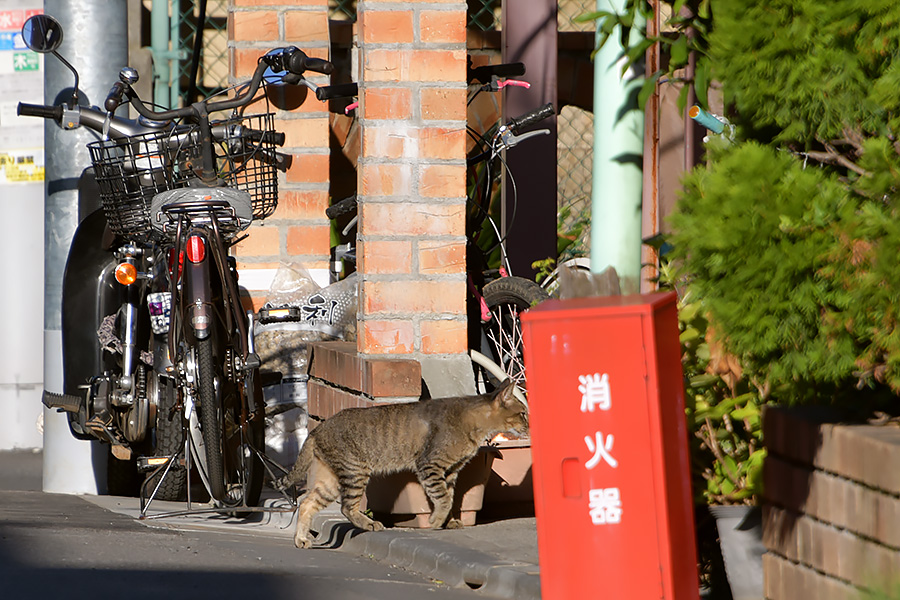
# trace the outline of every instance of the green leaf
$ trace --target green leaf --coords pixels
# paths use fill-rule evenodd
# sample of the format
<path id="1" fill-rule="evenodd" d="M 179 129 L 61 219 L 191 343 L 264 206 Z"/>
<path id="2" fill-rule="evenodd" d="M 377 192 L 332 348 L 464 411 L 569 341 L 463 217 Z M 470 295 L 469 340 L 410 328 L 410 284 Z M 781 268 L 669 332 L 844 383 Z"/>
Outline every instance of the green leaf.
<path id="1" fill-rule="evenodd" d="M 703 374 L 694 376 L 690 379 L 689 383 L 692 388 L 705 387 L 713 384 L 720 380 L 720 377 L 718 375 L 710 374 Z"/>
<path id="2" fill-rule="evenodd" d="M 683 85 L 679 93 L 677 100 L 677 105 L 679 113 L 684 113 L 685 108 L 689 89 L 689 85 Z"/>
<path id="3" fill-rule="evenodd" d="M 700 333 L 697 329 L 692 327 L 688 327 L 680 334 L 679 339 L 682 344 L 686 344 L 686 343 L 696 339 L 700 338 Z"/>
<path id="4" fill-rule="evenodd" d="M 638 95 L 638 101 L 639 107 L 643 110 L 649 97 L 656 91 L 658 78 L 662 75 L 662 71 L 658 71 L 650 77 L 645 79 Z"/>
<path id="5" fill-rule="evenodd" d="M 738 420 L 743 420 L 759 416 L 761 408 L 751 402 L 745 407 L 734 410 L 731 415 L 732 418 Z"/>
<path id="6" fill-rule="evenodd" d="M 678 314 L 679 321 L 686 323 L 694 320 L 700 310 L 701 306 L 700 302 L 693 302 L 691 303 L 687 303 L 679 309 Z"/>
<path id="7" fill-rule="evenodd" d="M 696 64 L 694 78 L 694 87 L 698 103 L 704 108 L 708 108 L 708 92 L 710 76 L 710 64 L 708 60 L 704 59 L 698 59 Z"/>
<path id="8" fill-rule="evenodd" d="M 579 15 L 573 19 L 576 22 L 585 22 L 597 20 L 615 16 L 615 13 L 607 11 L 594 11 Z"/>
<path id="9" fill-rule="evenodd" d="M 702 0 L 699 6 L 698 11 L 698 16 L 702 19 L 710 19 L 710 0 Z"/>
<path id="10" fill-rule="evenodd" d="M 680 35 L 672 45 L 670 51 L 670 65 L 674 67 L 682 66 L 687 64 L 688 56 L 688 40 L 686 36 Z"/>

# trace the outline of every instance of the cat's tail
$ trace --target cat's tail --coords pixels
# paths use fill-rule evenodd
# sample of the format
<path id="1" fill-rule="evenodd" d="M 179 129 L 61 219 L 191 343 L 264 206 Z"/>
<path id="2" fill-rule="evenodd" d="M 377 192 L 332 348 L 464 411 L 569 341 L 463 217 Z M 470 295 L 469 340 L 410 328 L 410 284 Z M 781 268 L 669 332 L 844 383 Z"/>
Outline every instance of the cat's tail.
<path id="1" fill-rule="evenodd" d="M 292 469 L 283 477 L 274 482 L 273 487 L 277 490 L 283 491 L 301 482 L 306 480 L 307 474 L 312 463 L 315 443 L 313 436 L 308 436 L 304 443 Z"/>

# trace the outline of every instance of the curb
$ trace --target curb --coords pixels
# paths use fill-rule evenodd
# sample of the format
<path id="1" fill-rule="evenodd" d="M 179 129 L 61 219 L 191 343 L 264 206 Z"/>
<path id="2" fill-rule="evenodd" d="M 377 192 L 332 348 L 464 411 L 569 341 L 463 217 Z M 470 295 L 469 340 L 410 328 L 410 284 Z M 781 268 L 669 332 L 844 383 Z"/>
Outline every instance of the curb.
<path id="1" fill-rule="evenodd" d="M 319 532 L 314 547 L 338 549 L 411 570 L 454 587 L 467 587 L 488 596 L 521 600 L 541 600 L 538 565 L 506 562 L 479 551 L 434 538 L 412 529 L 390 529 L 378 532 L 365 532 L 348 523 L 335 505 L 325 509 L 314 517 L 311 529 Z"/>

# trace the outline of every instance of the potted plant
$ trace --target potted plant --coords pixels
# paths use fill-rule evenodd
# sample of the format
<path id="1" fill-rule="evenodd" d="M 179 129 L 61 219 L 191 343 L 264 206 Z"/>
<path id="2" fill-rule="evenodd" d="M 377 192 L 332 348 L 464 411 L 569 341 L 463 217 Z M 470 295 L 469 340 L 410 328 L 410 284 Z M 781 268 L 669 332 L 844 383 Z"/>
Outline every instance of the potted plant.
<path id="1" fill-rule="evenodd" d="M 714 590 L 729 585 L 735 597 L 762 593 L 761 536 L 761 521 L 757 498 L 762 486 L 762 469 L 766 451 L 762 443 L 762 409 L 764 403 L 758 390 L 746 381 L 737 358 L 725 353 L 717 342 L 700 298 L 690 285 L 677 285 L 671 264 L 663 263 L 660 268 L 660 282 L 664 287 L 675 288 L 678 293 L 678 315 L 685 387 L 686 414 L 690 436 L 693 482 L 697 514 L 701 575 L 704 585 Z M 727 576 L 727 584 L 720 575 L 723 568 Z"/>

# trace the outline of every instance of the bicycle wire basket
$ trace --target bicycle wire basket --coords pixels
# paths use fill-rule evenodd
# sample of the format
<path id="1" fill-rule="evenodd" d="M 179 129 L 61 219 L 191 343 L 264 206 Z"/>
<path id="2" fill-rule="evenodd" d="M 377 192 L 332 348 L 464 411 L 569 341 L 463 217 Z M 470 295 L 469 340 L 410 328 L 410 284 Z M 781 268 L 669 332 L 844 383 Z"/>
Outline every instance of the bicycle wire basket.
<path id="1" fill-rule="evenodd" d="M 196 172 L 201 162 L 201 148 L 199 130 L 195 125 L 165 131 L 92 142 L 88 145 L 105 215 L 113 233 L 132 239 L 146 241 L 152 237 L 150 206 L 153 196 L 163 191 L 190 186 L 203 187 Z M 272 131 L 274 120 L 272 114 L 238 116 L 210 123 L 215 141 L 213 146 L 216 157 L 217 180 L 220 184 L 247 191 L 251 197 L 254 220 L 271 216 L 277 206 L 277 175 Z"/>

